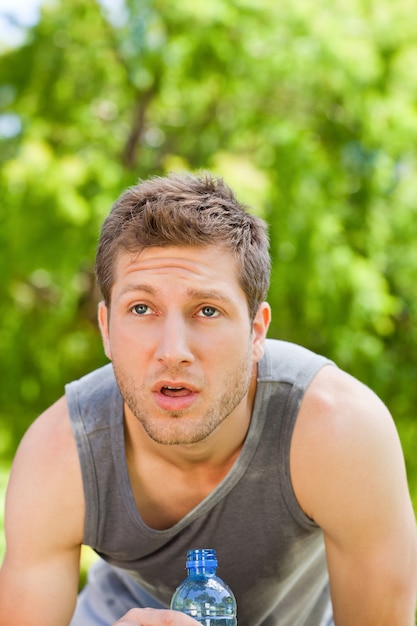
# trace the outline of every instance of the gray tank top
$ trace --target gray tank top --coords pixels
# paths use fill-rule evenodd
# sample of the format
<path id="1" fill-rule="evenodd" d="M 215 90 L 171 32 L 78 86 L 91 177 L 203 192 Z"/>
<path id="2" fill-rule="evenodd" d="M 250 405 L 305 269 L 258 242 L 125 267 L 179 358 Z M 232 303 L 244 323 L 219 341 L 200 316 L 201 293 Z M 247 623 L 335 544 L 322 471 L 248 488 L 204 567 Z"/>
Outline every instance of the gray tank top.
<path id="1" fill-rule="evenodd" d="M 289 466 L 289 455 L 292 433 L 304 393 L 315 374 L 328 360 L 299 346 L 281 341 L 267 340 L 265 354 L 258 366 L 258 382 L 251 424 L 240 455 L 226 477 L 204 500 L 174 526 L 165 530 L 155 530 L 147 526 L 139 515 L 129 481 L 124 448 L 123 402 L 115 381 L 111 363 L 66 386 L 66 394 L 72 426 L 78 449 L 84 485 L 86 508 L 84 543 L 90 546 L 106 561 L 128 572 L 149 594 L 168 606 L 172 593 L 185 576 L 185 556 L 189 548 L 208 547 L 216 549 L 219 561 L 218 574 L 233 588 L 238 604 L 239 626 L 320 626 L 329 604 L 328 578 L 322 531 L 299 507 L 292 488 Z"/>

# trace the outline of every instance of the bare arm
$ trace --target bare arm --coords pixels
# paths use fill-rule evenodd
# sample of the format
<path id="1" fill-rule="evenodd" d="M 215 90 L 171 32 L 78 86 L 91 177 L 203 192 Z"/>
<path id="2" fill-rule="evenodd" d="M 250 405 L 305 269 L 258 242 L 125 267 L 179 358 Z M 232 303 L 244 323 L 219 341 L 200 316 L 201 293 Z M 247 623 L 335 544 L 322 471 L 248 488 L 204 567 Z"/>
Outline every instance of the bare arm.
<path id="1" fill-rule="evenodd" d="M 62 399 L 41 416 L 30 428 L 24 437 L 14 460 L 6 500 L 5 528 L 6 532 L 6 556 L 0 572 L 0 626 L 15 624 L 22 626 L 68 626 L 74 609 L 78 590 L 79 558 L 84 516 L 83 489 L 75 443 L 71 431 L 65 401 Z"/>
<path id="2" fill-rule="evenodd" d="M 415 519 L 408 491 L 402 451 L 392 419 L 384 405 L 370 390 L 336 368 L 326 367 L 317 375 L 304 399 L 295 431 L 291 456 L 291 468 L 296 494 L 304 511 L 320 525 L 324 533 L 334 615 L 336 626 L 413 626 L 417 587 L 417 547 Z"/>

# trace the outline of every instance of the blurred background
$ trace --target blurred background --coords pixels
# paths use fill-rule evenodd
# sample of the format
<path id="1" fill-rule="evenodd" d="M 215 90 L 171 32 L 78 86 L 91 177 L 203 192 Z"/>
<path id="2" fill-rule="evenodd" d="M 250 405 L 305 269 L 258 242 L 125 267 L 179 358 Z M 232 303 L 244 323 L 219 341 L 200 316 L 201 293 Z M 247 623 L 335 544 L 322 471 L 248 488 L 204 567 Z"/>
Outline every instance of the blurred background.
<path id="1" fill-rule="evenodd" d="M 223 176 L 240 198 L 269 222 L 274 270 L 269 298 L 274 312 L 270 336 L 296 342 L 334 359 L 340 366 L 373 388 L 389 407 L 395 419 L 405 454 L 411 493 L 417 509 L 417 169 L 417 42 L 414 0 L 188 0 L 22 0 L 0 0 L 0 493 L 3 497 L 11 460 L 22 434 L 38 414 L 62 394 L 65 383 L 106 362 L 96 324 L 97 293 L 94 285 L 93 262 L 100 224 L 121 191 L 141 178 L 173 171 L 208 169 Z M 0 517 L 0 559 L 5 549 Z"/>

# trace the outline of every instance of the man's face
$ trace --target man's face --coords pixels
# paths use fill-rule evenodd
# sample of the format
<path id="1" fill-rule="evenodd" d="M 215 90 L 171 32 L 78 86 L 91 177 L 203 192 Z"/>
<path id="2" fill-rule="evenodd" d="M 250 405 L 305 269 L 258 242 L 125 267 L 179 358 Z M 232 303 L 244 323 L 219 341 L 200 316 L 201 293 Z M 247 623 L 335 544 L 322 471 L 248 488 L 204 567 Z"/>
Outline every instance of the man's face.
<path id="1" fill-rule="evenodd" d="M 238 282 L 236 262 L 231 253 L 220 246 L 203 247 L 155 247 L 146 249 L 139 254 L 120 253 L 116 264 L 110 311 L 101 303 L 99 311 L 99 320 L 107 356 L 112 360 L 117 381 L 125 402 L 125 409 L 139 420 L 147 434 L 156 442 L 169 445 L 195 443 L 208 437 L 227 416 L 234 412 L 247 410 L 246 400 L 252 375 L 256 375 L 256 363 L 262 356 L 264 339 L 269 321 L 269 306 L 261 305 L 253 325 L 250 321 L 246 297 Z"/>

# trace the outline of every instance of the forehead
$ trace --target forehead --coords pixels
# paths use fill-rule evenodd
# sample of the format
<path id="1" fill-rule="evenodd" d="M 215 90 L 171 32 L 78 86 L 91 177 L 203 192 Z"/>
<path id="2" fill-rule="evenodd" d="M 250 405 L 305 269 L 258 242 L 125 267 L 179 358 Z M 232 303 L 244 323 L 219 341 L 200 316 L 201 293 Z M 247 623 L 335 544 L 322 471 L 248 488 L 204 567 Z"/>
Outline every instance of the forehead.
<path id="1" fill-rule="evenodd" d="M 220 245 L 210 245 L 206 246 L 173 246 L 151 247 L 136 253 L 120 251 L 116 259 L 114 274 L 113 291 L 117 292 L 127 284 L 138 279 L 152 281 L 167 278 L 172 281 L 197 282 L 222 286 L 226 289 L 237 289 L 241 292 L 237 260 L 231 251 Z"/>

